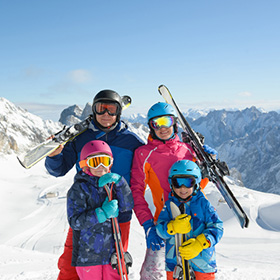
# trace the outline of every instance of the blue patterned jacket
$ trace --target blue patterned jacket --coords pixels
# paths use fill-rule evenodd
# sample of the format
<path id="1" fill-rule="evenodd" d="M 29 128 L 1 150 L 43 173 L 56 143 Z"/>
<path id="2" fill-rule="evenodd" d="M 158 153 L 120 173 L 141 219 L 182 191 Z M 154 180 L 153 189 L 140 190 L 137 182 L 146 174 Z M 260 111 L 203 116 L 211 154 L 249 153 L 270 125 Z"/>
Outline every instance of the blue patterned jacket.
<path id="1" fill-rule="evenodd" d="M 115 252 L 115 245 L 112 226 L 111 219 L 107 219 L 104 223 L 99 223 L 95 211 L 96 208 L 101 207 L 107 195 L 106 189 L 102 187 L 98 187 L 98 181 L 99 177 L 90 176 L 81 171 L 75 175 L 74 183 L 67 193 L 67 211 L 68 221 L 73 231 L 73 241 L 72 266 L 91 266 L 109 264 L 112 253 Z M 113 198 L 118 200 L 119 213 L 132 210 L 134 205 L 131 190 L 125 179 L 123 177 L 118 184 L 114 185 L 113 192 Z"/>
<path id="2" fill-rule="evenodd" d="M 179 207 L 180 203 L 185 203 L 185 213 L 192 216 L 191 221 L 192 230 L 186 235 L 187 239 L 194 238 L 203 233 L 205 235 L 206 239 L 210 241 L 211 245 L 208 249 L 204 249 L 198 256 L 190 260 L 189 263 L 195 271 L 206 273 L 216 272 L 216 263 L 215 246 L 219 241 L 223 234 L 223 223 L 218 216 L 216 211 L 200 190 L 198 193 L 186 202 L 180 201 L 175 197 L 173 196 L 172 191 L 169 195 L 169 199 L 166 203 L 159 216 L 156 229 L 159 235 L 164 239 L 166 239 L 166 271 L 173 271 L 176 265 L 175 235 L 169 235 L 167 232 L 167 224 L 172 220 L 172 216 L 170 206 L 170 202 L 172 201 Z"/>
<path id="3" fill-rule="evenodd" d="M 117 125 L 115 129 L 107 133 L 101 130 L 92 122 L 87 130 L 66 144 L 61 153 L 53 157 L 47 157 L 45 161 L 45 166 L 50 174 L 56 177 L 63 176 L 76 164 L 77 172 L 80 171 L 79 164 L 81 150 L 86 143 L 93 140 L 101 140 L 106 142 L 110 147 L 113 154 L 114 160 L 111 172 L 122 175 L 129 184 L 130 180 L 130 174 L 133 156 L 135 149 L 144 144 L 142 140 L 137 135 L 130 131 L 124 122 L 120 121 Z M 131 220 L 132 211 L 127 211 L 129 212 L 120 213 L 119 218 L 119 222 L 123 223 Z"/>

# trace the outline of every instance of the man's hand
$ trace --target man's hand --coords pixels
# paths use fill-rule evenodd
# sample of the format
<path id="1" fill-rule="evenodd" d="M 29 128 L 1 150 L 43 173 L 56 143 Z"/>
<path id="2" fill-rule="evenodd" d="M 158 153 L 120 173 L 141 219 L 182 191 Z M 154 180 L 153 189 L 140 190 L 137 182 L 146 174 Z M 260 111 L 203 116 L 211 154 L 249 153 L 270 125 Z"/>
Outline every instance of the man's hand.
<path id="1" fill-rule="evenodd" d="M 61 153 L 64 147 L 61 143 L 58 148 L 54 151 L 48 155 L 48 157 L 52 157 L 57 155 Z"/>

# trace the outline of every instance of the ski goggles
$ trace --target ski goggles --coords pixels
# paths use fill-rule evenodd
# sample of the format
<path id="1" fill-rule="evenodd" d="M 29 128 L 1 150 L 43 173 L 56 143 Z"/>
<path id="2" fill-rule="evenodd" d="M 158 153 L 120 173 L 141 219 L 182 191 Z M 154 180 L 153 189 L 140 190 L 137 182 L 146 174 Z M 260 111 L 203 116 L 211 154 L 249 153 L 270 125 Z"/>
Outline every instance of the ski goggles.
<path id="1" fill-rule="evenodd" d="M 163 127 L 168 128 L 172 126 L 175 122 L 175 118 L 172 116 L 162 116 L 160 117 L 154 118 L 150 120 L 150 124 L 151 126 L 154 130 L 158 130 L 162 128 Z"/>
<path id="2" fill-rule="evenodd" d="M 196 178 L 192 176 L 185 177 L 187 176 L 181 177 L 174 177 L 174 175 L 171 179 L 172 186 L 177 189 L 181 188 L 183 186 L 187 187 L 185 188 L 190 188 L 195 186 L 196 182 Z"/>
<path id="3" fill-rule="evenodd" d="M 93 109 L 95 114 L 102 115 L 106 113 L 104 112 L 109 112 L 107 113 L 111 116 L 115 116 L 119 114 L 121 109 L 118 103 L 110 103 L 102 102 L 98 102 L 94 104 Z"/>
<path id="4" fill-rule="evenodd" d="M 113 160 L 109 155 L 101 154 L 99 155 L 97 155 L 89 157 L 86 159 L 79 162 L 79 164 L 81 168 L 85 167 L 89 167 L 95 169 L 102 165 L 103 167 L 107 168 L 111 166 L 113 162 Z"/>

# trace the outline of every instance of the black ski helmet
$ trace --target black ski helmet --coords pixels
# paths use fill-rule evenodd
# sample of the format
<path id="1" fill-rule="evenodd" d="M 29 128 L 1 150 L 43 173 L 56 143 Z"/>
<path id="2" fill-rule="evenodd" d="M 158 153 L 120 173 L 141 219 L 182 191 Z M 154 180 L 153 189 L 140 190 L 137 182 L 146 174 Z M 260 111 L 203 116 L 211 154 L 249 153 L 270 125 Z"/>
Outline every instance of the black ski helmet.
<path id="1" fill-rule="evenodd" d="M 120 95 L 116 92 L 112 90 L 106 89 L 107 90 L 103 90 L 97 93 L 93 100 L 93 105 L 97 102 L 102 101 L 117 102 L 119 105 L 121 109 L 122 107 L 122 100 Z"/>
<path id="2" fill-rule="evenodd" d="M 118 104 L 118 112 L 116 122 L 117 124 L 120 120 L 120 118 L 122 111 L 122 99 L 120 95 L 116 92 L 112 90 L 106 89 L 97 93 L 93 100 L 93 102 L 92 109 L 95 123 L 99 126 L 100 126 L 96 120 L 96 117 L 94 111 L 94 105 L 98 102 L 106 102 L 111 103 L 113 102 Z M 114 125 L 110 130 L 114 128 L 116 126 Z M 104 129 L 102 126 L 101 129 Z"/>

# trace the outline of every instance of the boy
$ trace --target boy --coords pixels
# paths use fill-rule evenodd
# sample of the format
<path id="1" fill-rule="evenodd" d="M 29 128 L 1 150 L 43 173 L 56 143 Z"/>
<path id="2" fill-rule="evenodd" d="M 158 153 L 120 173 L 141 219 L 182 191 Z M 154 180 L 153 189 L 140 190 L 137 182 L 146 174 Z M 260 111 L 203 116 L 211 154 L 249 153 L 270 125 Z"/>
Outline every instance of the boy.
<path id="1" fill-rule="evenodd" d="M 199 184 L 201 180 L 201 172 L 197 164 L 192 161 L 186 160 L 181 160 L 174 163 L 170 169 L 168 179 L 171 189 L 169 198 L 159 216 L 156 229 L 159 236 L 166 240 L 166 263 L 167 279 L 173 279 L 173 272 L 177 263 L 176 259 L 175 242 L 175 234 L 184 234 L 187 241 L 183 242 L 179 249 L 180 254 L 183 260 L 188 260 L 190 266 L 193 270 L 195 274 L 196 280 L 209 279 L 215 279 L 216 266 L 215 251 L 214 247 L 219 241 L 223 234 L 223 223 L 218 216 L 216 211 L 200 190 Z M 173 220 L 170 206 L 174 202 L 182 214 Z"/>

